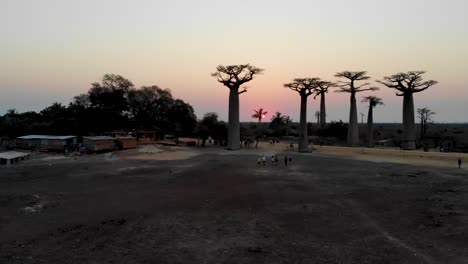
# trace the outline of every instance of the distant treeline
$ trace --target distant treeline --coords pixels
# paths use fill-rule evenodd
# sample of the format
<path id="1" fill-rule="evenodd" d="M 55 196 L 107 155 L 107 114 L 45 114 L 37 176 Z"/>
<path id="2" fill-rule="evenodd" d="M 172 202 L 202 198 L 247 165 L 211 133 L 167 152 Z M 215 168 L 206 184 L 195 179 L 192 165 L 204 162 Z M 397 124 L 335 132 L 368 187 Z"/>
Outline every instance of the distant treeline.
<path id="1" fill-rule="evenodd" d="M 87 93 L 76 96 L 69 105 L 63 105 L 59 103 L 55 103 L 39 112 L 32 111 L 20 113 L 13 109 L 8 110 L 6 114 L 0 117 L 0 136 L 15 137 L 28 134 L 73 135 L 81 135 L 98 134 L 104 132 L 116 130 L 150 129 L 159 131 L 163 134 L 172 134 L 180 136 L 192 135 L 196 129 L 197 119 L 192 106 L 180 99 L 175 99 L 169 89 L 162 89 L 157 86 L 144 86 L 140 88 L 135 88 L 132 82 L 119 75 L 111 74 L 105 74 L 100 82 L 92 83 L 91 87 Z"/>

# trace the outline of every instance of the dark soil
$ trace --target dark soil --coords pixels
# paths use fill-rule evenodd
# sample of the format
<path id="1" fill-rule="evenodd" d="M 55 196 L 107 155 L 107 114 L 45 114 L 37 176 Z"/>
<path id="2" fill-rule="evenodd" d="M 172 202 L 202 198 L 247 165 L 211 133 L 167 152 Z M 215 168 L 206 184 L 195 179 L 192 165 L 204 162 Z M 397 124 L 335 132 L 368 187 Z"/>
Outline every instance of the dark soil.
<path id="1" fill-rule="evenodd" d="M 468 176 L 464 170 L 414 167 L 396 164 L 367 162 L 325 157 L 314 154 L 293 156 L 292 166 L 285 167 L 281 161 L 278 165 L 257 165 L 256 157 L 242 151 L 222 155 L 206 154 L 184 161 L 144 161 L 108 158 L 103 155 L 46 161 L 27 161 L 17 165 L 0 168 L 0 263 L 243 263 L 468 263 Z"/>

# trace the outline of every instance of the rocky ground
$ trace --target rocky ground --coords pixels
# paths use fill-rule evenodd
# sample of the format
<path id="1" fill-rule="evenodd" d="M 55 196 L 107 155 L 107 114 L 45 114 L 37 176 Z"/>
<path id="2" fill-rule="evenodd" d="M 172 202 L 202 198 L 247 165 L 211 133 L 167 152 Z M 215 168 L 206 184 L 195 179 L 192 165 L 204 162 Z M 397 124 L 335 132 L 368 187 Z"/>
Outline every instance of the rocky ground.
<path id="1" fill-rule="evenodd" d="M 468 263 L 468 172 L 464 170 L 355 160 L 316 153 L 306 154 L 292 154 L 292 165 L 285 167 L 283 160 L 285 153 L 268 151 L 266 155 L 279 154 L 280 164 L 257 165 L 255 154 L 261 154 L 256 150 L 243 150 L 238 152 L 210 151 L 184 151 L 184 159 L 161 160 L 153 157 L 161 153 L 138 153 L 136 158 L 127 153 L 106 154 L 83 157 L 32 159 L 13 166 L 0 167 L 0 263 L 374 263 Z"/>

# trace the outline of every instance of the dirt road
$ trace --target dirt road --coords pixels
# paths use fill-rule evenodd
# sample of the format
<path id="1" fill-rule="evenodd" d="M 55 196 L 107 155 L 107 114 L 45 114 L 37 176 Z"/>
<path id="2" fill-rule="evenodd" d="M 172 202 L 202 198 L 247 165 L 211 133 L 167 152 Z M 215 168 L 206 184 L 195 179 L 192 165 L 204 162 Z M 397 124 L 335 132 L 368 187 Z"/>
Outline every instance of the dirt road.
<path id="1" fill-rule="evenodd" d="M 278 153 L 281 162 L 277 165 L 257 166 L 255 155 L 247 150 L 238 152 L 204 153 L 186 160 L 159 161 L 150 159 L 134 160 L 102 155 L 98 156 L 40 161 L 28 161 L 18 165 L 0 168 L 0 263 L 374 263 L 468 263 L 468 176 L 466 170 L 418 167 L 398 164 L 369 162 L 322 156 L 318 154 L 293 154 L 290 166 L 284 166 L 282 153 Z"/>

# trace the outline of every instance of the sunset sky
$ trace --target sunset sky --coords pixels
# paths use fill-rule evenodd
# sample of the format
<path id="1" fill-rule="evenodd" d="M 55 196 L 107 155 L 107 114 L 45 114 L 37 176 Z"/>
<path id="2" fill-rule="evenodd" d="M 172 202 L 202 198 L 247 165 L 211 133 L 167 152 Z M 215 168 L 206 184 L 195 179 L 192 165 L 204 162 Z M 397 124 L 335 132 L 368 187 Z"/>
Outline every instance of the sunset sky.
<path id="1" fill-rule="evenodd" d="M 133 81 L 136 86 L 153 85 L 171 89 L 174 96 L 191 103 L 199 117 L 208 112 L 218 112 L 222 119 L 227 119 L 228 90 L 209 75 L 220 65 L 251 63 L 266 71 L 249 84 L 249 92 L 241 95 L 241 121 L 254 121 L 251 117 L 254 108 L 263 107 L 271 114 L 278 111 L 299 121 L 299 96 L 282 85 L 297 77 L 318 77 L 328 80 L 337 80 L 332 76 L 339 70 L 367 70 L 373 81 L 401 71 L 427 70 L 426 78 L 437 80 L 439 84 L 415 96 L 415 107 L 428 107 L 438 114 L 433 119 L 438 122 L 468 122 L 468 2 L 461 0 L 430 1 L 412 0 L 330 0 L 326 1 L 304 0 L 277 1 L 273 0 L 240 0 L 236 1 L 210 0 L 137 0 L 133 1 L 103 0 L 0 0 L 0 114 L 13 107 L 19 111 L 40 110 L 56 101 L 68 104 L 74 95 L 87 92 L 91 83 L 97 81 L 106 73 L 119 74 Z M 381 86 L 381 90 L 373 93 L 382 98 L 386 105 L 376 109 L 374 116 L 376 122 L 401 122 L 402 97 L 396 97 L 394 91 Z M 327 98 L 327 120 L 348 120 L 349 95 L 330 92 Z M 309 121 L 315 121 L 313 113 L 319 109 L 319 101 L 309 98 Z M 357 111 L 367 113 L 367 105 L 359 104 Z"/>

